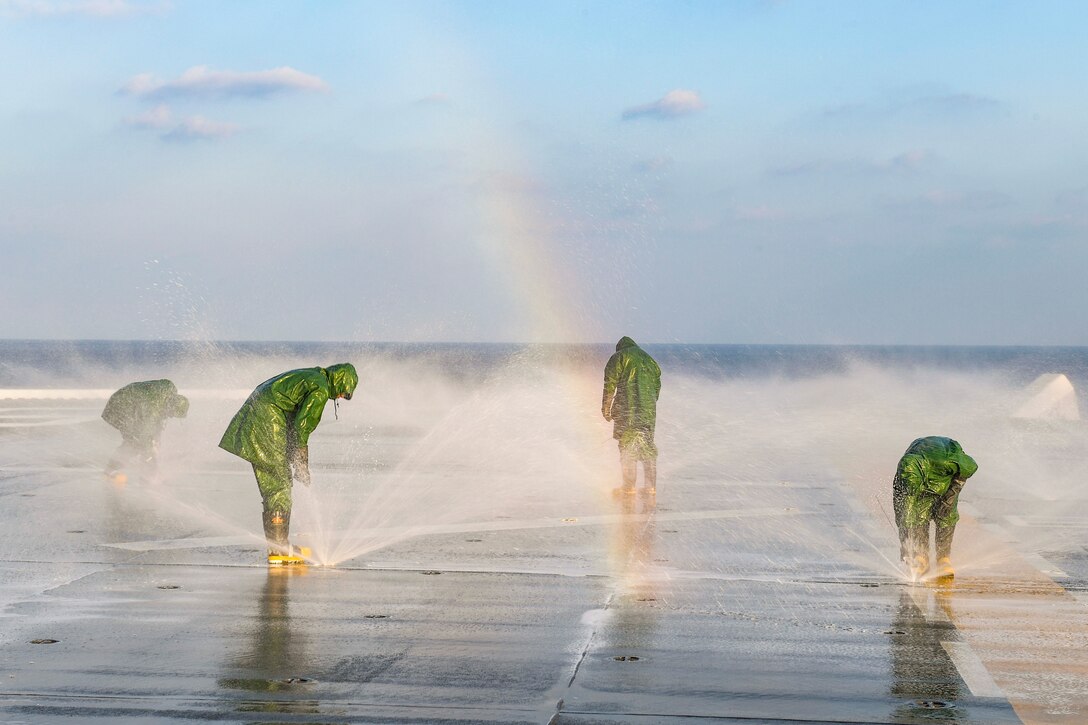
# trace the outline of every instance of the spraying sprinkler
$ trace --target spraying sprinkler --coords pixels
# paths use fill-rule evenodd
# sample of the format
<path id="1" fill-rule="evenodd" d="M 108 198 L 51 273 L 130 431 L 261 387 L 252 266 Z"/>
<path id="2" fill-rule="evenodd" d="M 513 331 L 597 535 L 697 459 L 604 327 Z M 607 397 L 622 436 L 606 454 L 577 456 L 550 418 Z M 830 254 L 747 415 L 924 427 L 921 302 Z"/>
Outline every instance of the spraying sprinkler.
<path id="1" fill-rule="evenodd" d="M 308 565 L 312 552 L 309 547 L 300 547 L 290 546 L 286 553 L 270 553 L 268 556 L 268 562 L 269 566 L 304 566 Z"/>

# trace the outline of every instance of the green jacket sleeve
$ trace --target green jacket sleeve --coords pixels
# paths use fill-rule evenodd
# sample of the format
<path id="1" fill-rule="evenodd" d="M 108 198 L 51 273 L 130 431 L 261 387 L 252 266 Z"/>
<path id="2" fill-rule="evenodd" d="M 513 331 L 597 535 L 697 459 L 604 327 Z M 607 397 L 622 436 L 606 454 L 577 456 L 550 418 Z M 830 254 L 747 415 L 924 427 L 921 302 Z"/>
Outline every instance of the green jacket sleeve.
<path id="1" fill-rule="evenodd" d="M 321 420 L 325 405 L 328 400 L 328 392 L 322 389 L 315 389 L 306 396 L 298 408 L 294 420 L 297 436 L 297 442 L 300 447 L 307 447 L 309 436 L 317 427 Z"/>
<path id="2" fill-rule="evenodd" d="M 609 360 L 605 368 L 603 394 L 602 395 L 602 413 L 607 413 L 610 411 L 619 381 L 621 364 L 619 355 L 613 355 Z"/>
<path id="3" fill-rule="evenodd" d="M 978 469 L 978 465 L 973 458 L 961 450 L 957 462 L 959 469 L 959 473 L 958 478 L 964 481 L 974 475 Z"/>

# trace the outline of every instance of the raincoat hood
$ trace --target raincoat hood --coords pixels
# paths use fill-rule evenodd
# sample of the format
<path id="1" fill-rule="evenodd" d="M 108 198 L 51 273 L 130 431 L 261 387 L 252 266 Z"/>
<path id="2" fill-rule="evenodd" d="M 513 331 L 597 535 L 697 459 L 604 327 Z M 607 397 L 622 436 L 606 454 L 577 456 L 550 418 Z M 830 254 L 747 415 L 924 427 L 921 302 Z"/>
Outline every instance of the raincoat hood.
<path id="1" fill-rule="evenodd" d="M 979 465 L 965 452 L 957 441 L 946 437 L 931 436 L 914 440 L 899 462 L 893 485 L 897 524 L 910 527 L 927 526 L 931 518 L 937 521 L 939 526 L 954 526 L 959 519 L 957 507 L 958 491 L 964 481 L 974 475 Z M 954 497 L 949 508 L 939 515 L 933 513 L 939 510 L 938 503 L 950 493 Z M 957 480 L 961 482 L 954 488 L 952 483 Z"/>
<path id="2" fill-rule="evenodd" d="M 636 345 L 635 341 L 631 337 L 623 336 L 618 342 L 616 346 L 616 351 L 619 351 L 625 348 L 631 347 L 635 347 Z"/>
<path id="3" fill-rule="evenodd" d="M 189 408 L 189 400 L 184 396 L 178 394 L 174 396 L 171 402 L 171 413 L 172 417 L 181 418 L 186 418 Z"/>
<path id="4" fill-rule="evenodd" d="M 349 363 L 330 365 L 326 370 L 330 386 L 330 398 L 334 399 L 342 395 L 345 399 L 350 400 L 357 386 L 359 378 L 354 366 Z"/>

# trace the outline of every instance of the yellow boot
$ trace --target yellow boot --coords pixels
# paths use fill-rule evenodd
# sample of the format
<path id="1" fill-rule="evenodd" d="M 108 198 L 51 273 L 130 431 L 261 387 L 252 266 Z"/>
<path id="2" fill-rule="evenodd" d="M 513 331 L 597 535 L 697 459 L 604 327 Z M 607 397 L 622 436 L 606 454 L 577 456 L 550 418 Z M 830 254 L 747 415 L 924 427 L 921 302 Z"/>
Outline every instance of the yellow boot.
<path id="1" fill-rule="evenodd" d="M 311 553 L 309 548 L 292 546 L 288 541 L 289 523 L 289 512 L 273 511 L 264 513 L 264 520 L 266 537 L 271 545 L 268 551 L 268 564 L 272 566 L 305 564 Z"/>
<path id="2" fill-rule="evenodd" d="M 920 579 L 928 572 L 929 568 L 928 558 L 923 555 L 916 555 L 911 562 L 910 566 L 912 578 L 916 580 Z"/>
<path id="3" fill-rule="evenodd" d="M 270 551 L 268 555 L 268 563 L 271 566 L 288 565 L 305 565 L 308 559 L 311 555 L 311 549 L 307 547 L 300 547 L 290 546 L 284 553 L 278 552 Z"/>
<path id="4" fill-rule="evenodd" d="M 939 578 L 950 579 L 955 576 L 955 571 L 951 564 L 950 558 L 948 556 L 939 558 L 937 563 L 938 567 L 938 571 L 937 575 Z"/>

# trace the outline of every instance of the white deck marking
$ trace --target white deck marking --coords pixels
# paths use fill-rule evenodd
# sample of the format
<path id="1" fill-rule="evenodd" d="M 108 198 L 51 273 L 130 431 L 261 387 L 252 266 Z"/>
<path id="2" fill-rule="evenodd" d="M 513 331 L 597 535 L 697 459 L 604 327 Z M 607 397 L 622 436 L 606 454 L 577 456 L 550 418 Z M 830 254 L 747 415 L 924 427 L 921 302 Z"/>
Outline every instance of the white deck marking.
<path id="1" fill-rule="evenodd" d="M 1065 578 L 1069 578 L 1069 575 L 1058 567 L 1037 553 L 1021 553 L 1020 555 L 1023 560 L 1044 574 L 1053 579 Z"/>
<path id="2" fill-rule="evenodd" d="M 1036 515 L 1024 516 L 1017 516 L 1009 515 L 1005 517 L 1009 522 L 1022 527 L 1075 529 L 1082 530 L 1088 527 L 1088 522 L 1083 517 L 1061 516 L 1040 516 Z"/>
<path id="3" fill-rule="evenodd" d="M 917 585 L 909 587 L 909 593 L 915 604 L 926 620 L 931 623 L 949 623 L 951 621 L 943 609 L 938 606 L 932 590 Z"/>
<path id="4" fill-rule="evenodd" d="M 88 400 L 107 399 L 115 391 L 107 389 L 26 389 L 11 388 L 7 389 L 0 389 L 0 400 Z"/>
<path id="5" fill-rule="evenodd" d="M 830 488 L 826 483 L 802 483 L 784 482 L 780 480 L 742 480 L 740 481 L 728 481 L 727 485 L 731 488 L 771 488 L 785 490 L 805 490 Z M 698 480 L 679 478 L 674 481 L 670 478 L 670 482 L 678 485 L 693 486 L 722 487 L 723 483 L 719 480 Z"/>
<path id="6" fill-rule="evenodd" d="M 106 544 L 102 545 L 113 548 L 139 552 L 192 549 L 210 547 L 218 547 L 252 545 L 256 543 L 264 544 L 264 539 L 256 534 L 244 535 L 200 537 L 151 541 Z"/>
<path id="7" fill-rule="evenodd" d="M 972 694 L 977 697 L 1005 699 L 1005 694 L 993 679 L 982 661 L 966 642 L 960 642 L 942 641 L 941 644 Z"/>
<path id="8" fill-rule="evenodd" d="M 7 473 L 19 475 L 33 473 L 56 473 L 83 474 L 92 473 L 102 475 L 103 471 L 103 466 L 48 466 L 18 465 L 12 465 L 0 466 L 0 473 Z M 193 475 L 199 474 L 202 478 L 209 475 L 222 476 L 244 476 L 252 479 L 253 475 L 251 470 L 210 469 L 194 469 Z M 182 483 L 182 478 L 169 478 L 162 482 L 175 487 L 192 488 Z M 326 472 L 322 469 L 321 476 L 333 476 L 340 475 L 335 471 Z M 313 470 L 321 470 L 318 466 Z"/>
<path id="9" fill-rule="evenodd" d="M 116 391 L 113 389 L 64 389 L 40 388 L 36 389 L 0 388 L 0 400 L 106 400 Z M 197 399 L 244 400 L 253 391 L 249 389 L 186 389 L 179 392 L 189 398 Z"/>
<path id="10" fill-rule="evenodd" d="M 101 416 L 94 416 L 92 417 L 70 418 L 47 420 L 41 420 L 33 422 L 0 422 L 0 428 L 17 428 L 21 429 L 26 428 L 57 426 L 67 426 L 76 425 L 98 421 Z"/>

